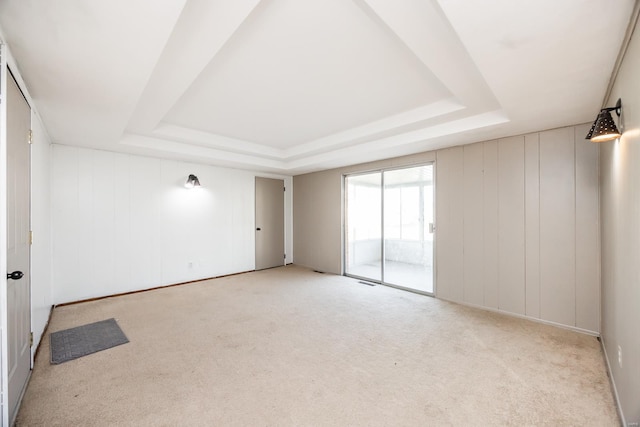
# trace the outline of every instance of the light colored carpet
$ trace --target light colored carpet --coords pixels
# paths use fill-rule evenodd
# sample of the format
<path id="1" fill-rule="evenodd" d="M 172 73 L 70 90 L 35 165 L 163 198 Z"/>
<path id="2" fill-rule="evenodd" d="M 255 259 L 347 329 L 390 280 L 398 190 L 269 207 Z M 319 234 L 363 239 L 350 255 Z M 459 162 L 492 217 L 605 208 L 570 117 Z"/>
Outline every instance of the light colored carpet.
<path id="1" fill-rule="evenodd" d="M 485 425 L 614 426 L 619 424 L 598 341 L 594 337 L 446 302 L 382 286 L 370 287 L 346 277 L 319 274 L 291 266 L 54 309 L 49 333 L 114 316 L 131 343 L 59 365 L 49 365 L 48 337 L 44 341 L 18 417 L 17 425 L 104 426 L 120 425 L 315 426 L 365 425 L 370 426 Z"/>

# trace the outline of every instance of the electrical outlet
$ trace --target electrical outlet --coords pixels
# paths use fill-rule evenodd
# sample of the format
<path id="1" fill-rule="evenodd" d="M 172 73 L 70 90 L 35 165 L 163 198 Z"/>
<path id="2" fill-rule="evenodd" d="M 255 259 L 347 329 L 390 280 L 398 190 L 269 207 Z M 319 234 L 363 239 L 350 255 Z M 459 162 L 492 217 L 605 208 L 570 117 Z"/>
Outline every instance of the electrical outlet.
<path id="1" fill-rule="evenodd" d="M 188 264 L 188 268 L 191 269 L 194 267 L 194 263 L 193 261 L 189 261 Z"/>
<path id="2" fill-rule="evenodd" d="M 622 368 L 622 350 L 620 345 L 618 345 L 618 363 L 620 368 Z"/>

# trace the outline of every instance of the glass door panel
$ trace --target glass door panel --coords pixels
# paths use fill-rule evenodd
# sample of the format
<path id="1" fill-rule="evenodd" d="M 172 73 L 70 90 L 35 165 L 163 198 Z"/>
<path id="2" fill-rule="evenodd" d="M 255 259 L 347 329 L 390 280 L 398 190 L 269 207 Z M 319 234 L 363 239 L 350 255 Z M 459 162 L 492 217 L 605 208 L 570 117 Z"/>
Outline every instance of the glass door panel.
<path id="1" fill-rule="evenodd" d="M 345 247 L 346 274 L 360 277 L 376 281 L 382 281 L 382 231 L 381 227 L 382 219 L 382 173 L 378 172 L 368 174 L 345 176 L 346 202 L 346 226 Z"/>
<path id="2" fill-rule="evenodd" d="M 385 171 L 383 176 L 384 184 L 384 231 L 384 246 L 383 283 L 433 294 L 433 164 L 423 166 Z"/>

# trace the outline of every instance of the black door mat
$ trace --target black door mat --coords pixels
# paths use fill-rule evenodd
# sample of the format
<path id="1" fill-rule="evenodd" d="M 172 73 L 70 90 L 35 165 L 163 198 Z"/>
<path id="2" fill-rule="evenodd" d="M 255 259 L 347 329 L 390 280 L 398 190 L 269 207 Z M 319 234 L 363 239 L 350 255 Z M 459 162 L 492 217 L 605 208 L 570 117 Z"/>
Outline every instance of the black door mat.
<path id="1" fill-rule="evenodd" d="M 50 336 L 51 364 L 58 364 L 79 358 L 94 353 L 130 342 L 129 341 L 119 326 L 114 318 L 51 333 Z"/>

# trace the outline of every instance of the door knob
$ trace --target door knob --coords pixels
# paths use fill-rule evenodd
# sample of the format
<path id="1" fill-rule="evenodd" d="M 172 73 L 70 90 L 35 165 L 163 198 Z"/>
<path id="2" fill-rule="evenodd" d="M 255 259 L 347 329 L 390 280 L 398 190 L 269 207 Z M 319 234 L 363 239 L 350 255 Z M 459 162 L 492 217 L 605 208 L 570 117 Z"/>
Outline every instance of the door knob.
<path id="1" fill-rule="evenodd" d="M 7 273 L 7 279 L 18 280 L 22 278 L 24 274 L 20 271 L 15 271 L 11 273 Z"/>
<path id="2" fill-rule="evenodd" d="M 261 231 L 261 228 L 256 228 L 257 231 Z"/>

